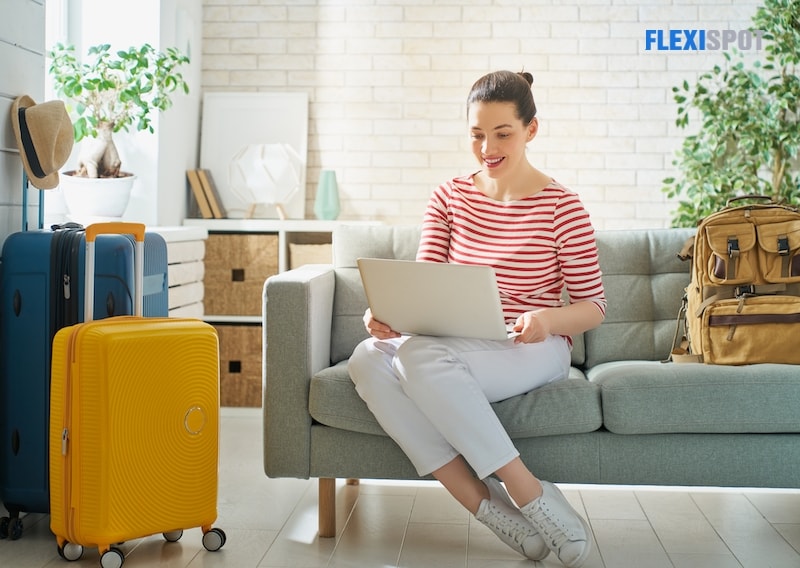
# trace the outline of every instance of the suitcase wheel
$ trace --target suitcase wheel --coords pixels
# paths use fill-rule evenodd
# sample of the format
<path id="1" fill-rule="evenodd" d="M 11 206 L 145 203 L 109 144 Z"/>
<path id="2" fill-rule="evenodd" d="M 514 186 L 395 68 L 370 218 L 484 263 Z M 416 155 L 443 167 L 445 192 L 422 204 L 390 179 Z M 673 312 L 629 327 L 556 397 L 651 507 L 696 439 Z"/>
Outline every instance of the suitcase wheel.
<path id="1" fill-rule="evenodd" d="M 226 536 L 223 530 L 218 528 L 212 528 L 202 536 L 202 540 L 203 546 L 209 551 L 218 551 L 226 543 Z"/>
<path id="2" fill-rule="evenodd" d="M 124 555 L 120 549 L 112 547 L 101 555 L 100 562 L 101 568 L 120 568 L 124 562 Z"/>
<path id="3" fill-rule="evenodd" d="M 82 545 L 67 542 L 62 546 L 58 545 L 58 553 L 61 558 L 70 562 L 79 560 L 82 557 L 84 549 Z"/>
<path id="4" fill-rule="evenodd" d="M 21 518 L 14 516 L 16 517 L 4 517 L 0 518 L 0 539 L 10 538 L 12 540 L 17 540 L 22 536 L 23 528 L 23 523 Z"/>
<path id="5" fill-rule="evenodd" d="M 11 540 L 15 540 L 19 539 L 22 535 L 23 529 L 23 522 L 21 518 L 14 518 L 10 520 L 10 525 L 8 529 L 8 536 Z"/>
<path id="6" fill-rule="evenodd" d="M 178 530 L 174 531 L 168 532 L 163 533 L 164 539 L 169 542 L 177 542 L 183 535 L 183 530 Z"/>

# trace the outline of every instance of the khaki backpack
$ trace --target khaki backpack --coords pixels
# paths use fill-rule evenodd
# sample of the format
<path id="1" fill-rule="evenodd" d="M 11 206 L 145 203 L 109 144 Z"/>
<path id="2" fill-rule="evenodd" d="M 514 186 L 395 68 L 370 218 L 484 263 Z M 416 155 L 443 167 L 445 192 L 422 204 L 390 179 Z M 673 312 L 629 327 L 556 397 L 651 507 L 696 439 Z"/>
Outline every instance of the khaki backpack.
<path id="1" fill-rule="evenodd" d="M 800 364 L 800 213 L 797 208 L 772 202 L 767 197 L 750 195 L 729 200 L 726 207 L 702 220 L 695 235 L 678 255 L 683 259 L 691 259 L 691 277 L 678 318 L 671 359 L 676 362 L 698 362 L 733 365 L 760 363 L 779 363 Z M 765 200 L 769 203 L 732 206 L 733 202 L 742 199 Z M 683 325 L 684 335 L 680 336 L 679 325 Z"/>

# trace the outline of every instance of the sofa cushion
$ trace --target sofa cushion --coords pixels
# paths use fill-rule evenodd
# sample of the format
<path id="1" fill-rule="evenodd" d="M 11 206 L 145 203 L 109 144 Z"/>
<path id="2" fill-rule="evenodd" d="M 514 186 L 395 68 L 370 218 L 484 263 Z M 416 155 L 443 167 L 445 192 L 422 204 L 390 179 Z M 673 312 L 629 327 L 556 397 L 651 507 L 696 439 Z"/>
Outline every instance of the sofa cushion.
<path id="1" fill-rule="evenodd" d="M 689 263 L 678 260 L 677 255 L 686 240 L 694 233 L 694 229 L 654 229 L 633 231 L 597 231 L 596 236 L 599 258 L 608 305 L 605 319 L 602 325 L 584 334 L 586 354 L 585 366 L 591 367 L 604 362 L 622 360 L 661 360 L 669 354 L 684 290 L 690 280 Z"/>
<path id="2" fill-rule="evenodd" d="M 571 377 L 540 388 L 528 393 L 493 404 L 495 411 L 511 436 L 515 438 L 591 432 L 601 427 L 602 417 L 599 388 L 585 379 L 579 370 L 573 369 Z M 328 426 L 367 434 L 386 435 L 367 406 L 358 395 L 348 373 L 346 361 L 318 372 L 312 377 L 309 398 L 309 412 L 313 419 Z"/>
<path id="3" fill-rule="evenodd" d="M 605 427 L 612 432 L 621 434 L 686 433 L 779 433 L 800 432 L 800 366 L 765 364 L 742 366 L 719 366 L 699 364 L 680 364 L 649 361 L 622 361 L 601 364 L 587 371 L 588 380 L 600 387 Z"/>
<path id="4" fill-rule="evenodd" d="M 420 227 L 413 225 L 350 225 L 344 224 L 337 227 L 333 234 L 333 262 L 336 276 L 331 339 L 331 363 L 337 363 L 348 359 L 357 344 L 368 336 L 364 328 L 362 318 L 367 307 L 367 303 L 356 262 L 359 257 L 392 258 L 411 260 L 415 258 L 420 236 Z"/>

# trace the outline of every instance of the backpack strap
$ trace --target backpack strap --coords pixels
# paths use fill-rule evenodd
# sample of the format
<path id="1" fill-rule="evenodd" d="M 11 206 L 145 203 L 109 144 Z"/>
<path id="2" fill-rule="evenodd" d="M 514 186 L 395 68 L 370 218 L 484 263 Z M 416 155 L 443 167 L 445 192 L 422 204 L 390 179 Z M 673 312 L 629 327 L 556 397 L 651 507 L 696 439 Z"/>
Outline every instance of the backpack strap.
<path id="1" fill-rule="evenodd" d="M 684 243 L 681 249 L 677 254 L 678 258 L 683 261 L 689 260 L 693 257 L 694 249 L 695 235 L 691 235 Z"/>
<path id="2" fill-rule="evenodd" d="M 727 270 L 726 279 L 734 279 L 736 275 L 736 268 L 738 259 L 740 255 L 740 250 L 738 238 L 735 236 L 729 236 L 727 242 L 727 250 L 729 261 L 727 264 Z"/>
<path id="3" fill-rule="evenodd" d="M 690 342 L 687 336 L 686 313 L 686 309 L 688 301 L 688 297 L 685 293 L 678 312 L 675 330 L 672 343 L 672 348 L 667 358 L 660 362 L 665 363 L 671 362 L 678 363 L 703 363 L 702 355 L 690 354 Z M 679 332 L 683 326 L 683 335 Z"/>
<path id="4" fill-rule="evenodd" d="M 790 265 L 791 261 L 788 235 L 779 235 L 777 238 L 777 247 L 778 253 L 781 257 L 781 277 L 786 278 L 790 276 Z"/>

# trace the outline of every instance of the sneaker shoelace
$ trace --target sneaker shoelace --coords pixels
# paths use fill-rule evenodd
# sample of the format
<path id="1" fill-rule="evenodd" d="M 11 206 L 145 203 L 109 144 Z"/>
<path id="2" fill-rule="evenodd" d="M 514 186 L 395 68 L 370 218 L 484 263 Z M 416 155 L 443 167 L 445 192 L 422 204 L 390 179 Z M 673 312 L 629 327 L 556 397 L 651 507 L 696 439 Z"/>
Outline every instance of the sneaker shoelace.
<path id="1" fill-rule="evenodd" d="M 509 517 L 502 512 L 497 510 L 492 507 L 491 512 L 491 519 L 494 527 L 498 529 L 501 533 L 513 539 L 515 543 L 522 547 L 525 539 L 531 536 L 530 531 L 521 523 Z"/>
<path id="2" fill-rule="evenodd" d="M 546 506 L 538 506 L 532 515 L 537 527 L 546 539 L 553 544 L 555 548 L 560 550 L 561 546 L 567 542 L 571 541 L 568 535 L 566 526 L 557 518 L 552 517 L 547 509 Z"/>

